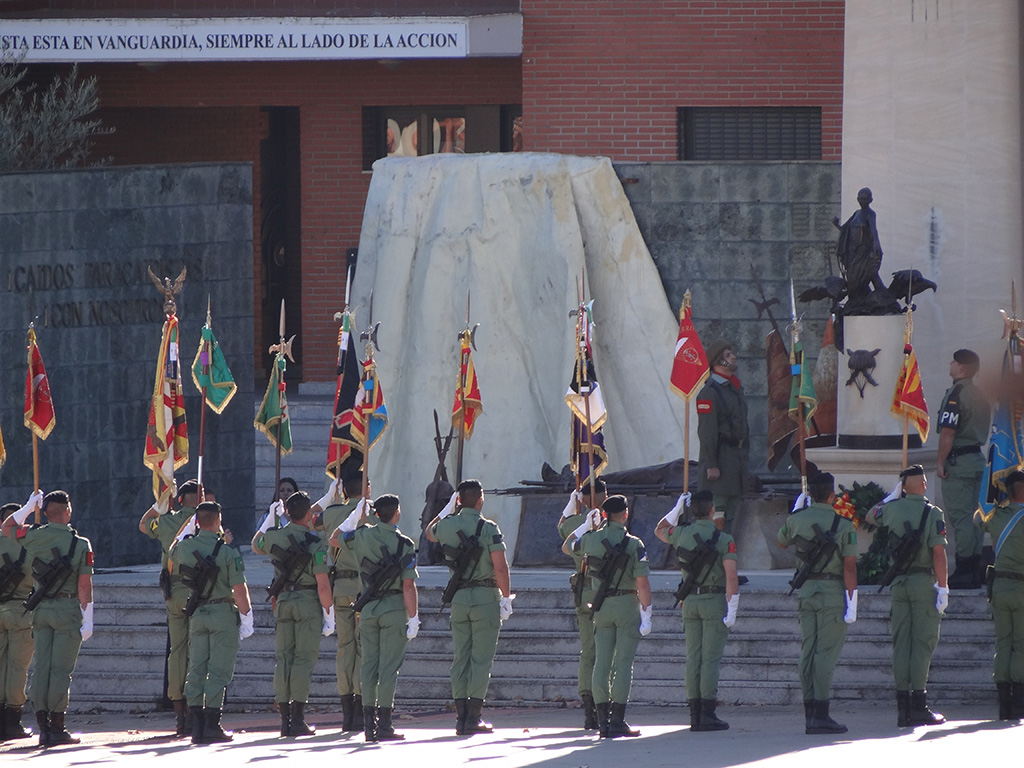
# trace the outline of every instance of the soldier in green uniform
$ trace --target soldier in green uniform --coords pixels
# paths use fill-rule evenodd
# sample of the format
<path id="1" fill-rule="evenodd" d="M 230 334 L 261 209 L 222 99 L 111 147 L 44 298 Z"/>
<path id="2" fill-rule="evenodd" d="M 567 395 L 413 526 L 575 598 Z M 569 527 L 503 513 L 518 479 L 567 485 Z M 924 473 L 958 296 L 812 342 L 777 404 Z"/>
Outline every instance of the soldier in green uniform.
<path id="1" fill-rule="evenodd" d="M 599 727 L 595 703 L 591 689 L 595 654 L 594 647 L 594 629 L 588 606 L 593 597 L 593 592 L 584 570 L 582 554 L 574 553 L 575 571 L 571 581 L 577 623 L 580 637 L 581 649 L 578 670 L 578 689 L 584 712 L 584 730 L 595 730 Z M 558 524 L 558 534 L 563 542 L 587 517 L 590 511 L 586 509 L 591 504 L 590 487 L 589 482 L 572 493 Z M 598 479 L 594 483 L 594 501 L 598 520 L 600 516 L 599 507 L 607 497 L 605 481 Z"/>
<path id="2" fill-rule="evenodd" d="M 360 684 L 361 655 L 358 630 L 358 617 L 351 607 L 360 592 L 359 567 L 351 549 L 332 546 L 329 551 L 330 575 L 333 586 L 333 604 L 337 635 L 336 672 L 338 693 L 340 697 L 343 717 L 342 731 L 347 732 L 364 730 L 363 709 Z M 327 495 L 313 507 L 322 510 L 314 525 L 329 537 L 351 513 L 362 495 L 362 470 L 357 468 L 353 473 L 343 464 L 340 494 L 337 480 L 332 483 Z"/>
<path id="3" fill-rule="evenodd" d="M 234 735 L 223 730 L 220 723 L 225 690 L 233 675 L 240 640 L 253 634 L 253 618 L 249 594 L 245 580 L 243 559 L 236 550 L 227 545 L 220 535 L 221 507 L 218 502 L 201 502 L 196 509 L 197 534 L 177 542 L 171 549 L 169 567 L 172 576 L 179 573 L 190 591 L 187 605 L 193 609 L 189 625 L 189 666 L 184 690 L 192 721 L 192 744 L 203 744 L 230 741 Z"/>
<path id="4" fill-rule="evenodd" d="M 327 543 L 312 528 L 311 503 L 307 493 L 300 491 L 292 494 L 285 502 L 285 509 L 290 522 L 287 526 L 256 532 L 251 543 L 254 553 L 271 557 L 274 568 L 274 580 L 268 591 L 273 599 L 273 610 L 275 621 L 275 657 L 274 686 L 275 698 L 281 718 L 281 737 L 310 736 L 316 731 L 305 722 L 304 716 L 314 669 L 319 654 L 321 630 L 333 630 L 333 620 L 330 615 L 333 605 L 329 581 Z"/>
<path id="5" fill-rule="evenodd" d="M 985 462 L 980 448 L 988 440 L 991 420 L 990 405 L 973 380 L 979 369 L 980 361 L 976 353 L 968 349 L 958 349 L 949 365 L 953 384 L 945 393 L 938 417 L 939 442 L 937 475 L 941 480 L 943 504 L 953 529 L 957 564 L 949 580 L 949 589 L 973 589 L 981 586 L 981 567 L 982 535 L 973 524 L 973 514 L 977 507 Z"/>
<path id="6" fill-rule="evenodd" d="M 1005 480 L 1010 504 L 995 507 L 987 517 L 978 512 L 977 521 L 982 529 L 991 534 L 995 542 L 995 562 L 987 574 L 995 631 L 994 677 L 997 690 L 1000 720 L 1024 720 L 1024 472 L 1014 471 Z"/>
<path id="7" fill-rule="evenodd" d="M 716 509 L 724 531 L 730 532 L 747 483 L 749 456 L 749 431 L 746 402 L 742 386 L 736 376 L 737 360 L 730 342 L 720 339 L 712 343 L 708 349 L 708 360 L 712 367 L 711 375 L 697 397 L 698 431 L 700 446 L 698 473 L 700 488 L 713 491 Z"/>
<path id="8" fill-rule="evenodd" d="M 453 577 L 461 577 L 451 605 L 451 625 L 453 638 L 452 689 L 457 715 L 456 734 L 492 733 L 494 727 L 481 719 L 501 623 L 512 615 L 512 596 L 510 592 L 510 579 L 502 533 L 496 523 L 480 515 L 485 496 L 479 480 L 464 480 L 459 485 L 455 496 L 425 528 L 427 539 L 442 544 Z M 475 540 L 482 549 L 480 556 L 473 559 L 461 575 L 451 567 L 464 540 Z"/>
<path id="9" fill-rule="evenodd" d="M 38 599 L 32 619 L 32 629 L 35 648 L 35 664 L 32 681 L 31 694 L 39 728 L 39 745 L 46 746 L 79 743 L 65 728 L 65 715 L 69 700 L 71 678 L 82 642 L 92 634 L 92 589 L 93 553 L 89 540 L 78 535 L 70 525 L 72 510 L 69 495 L 63 491 L 53 491 L 42 497 L 42 510 L 48 521 L 46 525 L 28 527 L 23 526 L 28 513 L 14 513 L 2 522 L 3 536 L 12 536 L 26 551 L 26 562 L 30 564 L 34 579 L 33 594 L 27 605 Z"/>
<path id="10" fill-rule="evenodd" d="M 628 508 L 625 496 L 616 495 L 607 498 L 602 506 L 608 521 L 595 531 L 591 529 L 593 520 L 588 520 L 569 535 L 563 544 L 563 552 L 570 555 L 577 551 L 583 556 L 594 593 L 591 605 L 594 618 L 595 660 L 592 686 L 599 723 L 599 737 L 640 736 L 625 720 L 625 712 L 631 686 L 633 662 L 640 637 L 650 633 L 652 611 L 648 560 L 643 542 L 626 531 Z"/>
<path id="11" fill-rule="evenodd" d="M 169 650 L 167 658 L 167 697 L 172 703 L 176 717 L 176 736 L 187 736 L 190 730 L 187 722 L 188 708 L 184 698 L 184 684 L 188 666 L 188 618 L 183 611 L 189 592 L 178 576 L 171 578 L 168 568 L 169 552 L 180 530 L 191 518 L 200 499 L 200 489 L 197 480 L 188 480 L 178 488 L 177 499 L 178 509 L 168 511 L 166 500 L 162 505 L 153 505 L 142 517 L 139 522 L 140 531 L 161 544 L 161 560 L 160 585 L 166 604 L 169 641 Z"/>
<path id="12" fill-rule="evenodd" d="M 398 495 L 384 494 L 372 502 L 377 521 L 367 521 L 367 506 L 364 502 L 357 505 L 332 537 L 332 543 L 351 553 L 359 564 L 362 586 L 360 598 L 359 631 L 362 649 L 361 684 L 365 702 L 363 716 L 366 742 L 402 740 L 405 736 L 394 731 L 392 720 L 397 680 L 408 640 L 415 638 L 419 630 L 416 558 L 416 544 L 399 530 L 400 502 Z"/>
<path id="13" fill-rule="evenodd" d="M 24 610 L 22 604 L 29 596 L 33 583 L 32 573 L 25 549 L 14 539 L 0 535 L 0 741 L 31 737 L 32 733 L 21 725 L 22 708 L 25 702 L 29 666 L 33 653 L 32 614 Z M 23 509 L 17 502 L 0 506 L 0 522 Z M 25 516 L 36 507 L 37 500 L 34 495 L 26 506 Z"/>
<path id="14" fill-rule="evenodd" d="M 834 670 L 846 638 L 847 625 L 856 621 L 857 600 L 856 535 L 851 521 L 836 514 L 832 505 L 835 497 L 833 475 L 820 473 L 808 479 L 808 488 L 812 504 L 791 514 L 778 533 L 777 542 L 782 549 L 794 545 L 800 567 L 795 578 L 808 575 L 799 592 L 798 611 L 801 634 L 801 649 L 799 672 L 803 695 L 807 734 L 846 733 L 847 727 L 830 718 L 829 709 L 831 684 Z"/>
<path id="15" fill-rule="evenodd" d="M 875 513 L 876 524 L 889 530 L 888 549 L 893 561 L 891 588 L 891 619 L 893 642 L 893 670 L 895 681 L 899 727 L 942 724 L 946 719 L 928 709 L 926 691 L 931 658 L 939 638 L 940 619 L 948 603 L 947 568 L 945 526 L 942 510 L 930 503 L 924 494 L 928 485 L 922 465 L 912 465 L 900 473 L 904 495 L 878 508 Z"/>
<path id="16" fill-rule="evenodd" d="M 717 692 L 720 664 L 729 630 L 735 623 L 738 606 L 738 583 L 736 545 L 732 536 L 718 530 L 712 519 L 714 511 L 713 493 L 703 489 L 693 496 L 693 509 L 696 520 L 691 526 L 678 526 L 687 494 L 683 494 L 675 507 L 656 525 L 655 536 L 676 549 L 683 567 L 683 583 L 689 591 L 682 602 L 682 618 L 686 644 L 685 682 L 690 710 L 692 731 L 728 730 L 729 724 L 717 717 Z"/>

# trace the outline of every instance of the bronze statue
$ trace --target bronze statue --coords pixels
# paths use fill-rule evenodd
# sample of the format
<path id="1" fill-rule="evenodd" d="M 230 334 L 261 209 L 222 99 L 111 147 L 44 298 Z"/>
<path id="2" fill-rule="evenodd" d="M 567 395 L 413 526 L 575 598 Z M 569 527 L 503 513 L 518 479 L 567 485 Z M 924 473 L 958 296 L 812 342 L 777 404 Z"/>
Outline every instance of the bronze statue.
<path id="1" fill-rule="evenodd" d="M 187 267 L 183 267 L 182 271 L 172 284 L 170 277 L 164 277 L 162 281 L 154 274 L 151 268 L 147 266 L 147 270 L 151 279 L 164 297 L 164 312 L 168 317 L 176 313 L 176 305 L 173 297 L 181 292 L 187 271 Z"/>
<path id="2" fill-rule="evenodd" d="M 878 274 L 883 256 L 876 225 L 876 213 L 869 207 L 873 199 L 870 188 L 863 188 L 858 193 L 857 198 L 860 208 L 841 226 L 837 217 L 832 220 L 839 229 L 837 257 L 841 273 L 845 276 L 847 300 L 844 306 L 843 315 L 874 315 L 897 314 L 901 312 L 895 297 L 886 287 Z"/>

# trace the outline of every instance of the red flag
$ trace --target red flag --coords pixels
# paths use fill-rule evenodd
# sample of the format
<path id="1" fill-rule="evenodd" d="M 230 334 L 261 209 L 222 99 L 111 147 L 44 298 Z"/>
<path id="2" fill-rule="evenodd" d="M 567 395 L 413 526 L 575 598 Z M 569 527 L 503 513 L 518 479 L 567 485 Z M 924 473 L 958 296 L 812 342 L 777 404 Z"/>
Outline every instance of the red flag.
<path id="1" fill-rule="evenodd" d="M 924 396 L 918 363 L 912 345 L 907 343 L 904 350 L 904 358 L 900 374 L 897 382 L 891 407 L 891 413 L 898 418 L 908 417 L 915 426 L 920 436 L 922 442 L 926 442 L 929 431 L 929 420 L 927 406 Z"/>
<path id="2" fill-rule="evenodd" d="M 156 501 L 160 502 L 170 497 L 174 488 L 174 472 L 188 462 L 188 437 L 178 351 L 178 321 L 175 315 L 170 315 L 164 325 L 148 422 L 144 462 L 153 472 L 153 491 Z"/>
<path id="3" fill-rule="evenodd" d="M 461 335 L 460 370 L 455 392 L 452 410 L 452 424 L 456 429 L 460 429 L 460 422 L 464 423 L 464 432 L 466 440 L 471 437 L 477 416 L 482 412 L 482 402 L 477 378 L 471 355 L 471 342 L 468 333 Z"/>
<path id="4" fill-rule="evenodd" d="M 26 381 L 24 412 L 24 425 L 41 439 L 45 440 L 51 433 L 55 425 L 55 413 L 47 376 L 38 346 L 34 329 L 30 328 L 28 332 L 28 367 Z"/>
<path id="5" fill-rule="evenodd" d="M 673 365 L 670 378 L 670 385 L 673 392 L 684 399 L 689 401 L 709 377 L 710 366 L 705 352 L 692 321 L 688 295 L 680 309 L 680 326 L 676 344 Z"/>

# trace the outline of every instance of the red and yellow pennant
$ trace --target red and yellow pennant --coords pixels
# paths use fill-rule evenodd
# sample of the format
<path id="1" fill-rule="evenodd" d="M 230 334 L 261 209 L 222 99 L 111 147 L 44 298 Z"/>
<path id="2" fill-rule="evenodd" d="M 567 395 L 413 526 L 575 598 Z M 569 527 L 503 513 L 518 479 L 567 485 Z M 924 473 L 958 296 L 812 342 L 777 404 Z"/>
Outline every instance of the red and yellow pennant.
<path id="1" fill-rule="evenodd" d="M 906 343 L 904 350 L 904 359 L 894 393 L 891 409 L 891 413 L 898 418 L 908 417 L 915 426 L 920 436 L 922 443 L 926 441 L 929 433 L 929 419 L 927 405 L 925 400 L 917 358 L 911 343 Z"/>
<path id="2" fill-rule="evenodd" d="M 43 441 L 50 435 L 55 425 L 55 412 L 47 376 L 37 341 L 34 329 L 30 328 L 27 336 L 28 352 L 28 366 L 26 380 L 24 412 L 24 425 Z"/>
<path id="3" fill-rule="evenodd" d="M 465 439 L 469 439 L 472 434 L 476 419 L 482 411 L 482 403 L 480 390 L 471 353 L 471 343 L 468 333 L 463 333 L 461 338 L 460 369 L 455 391 L 452 412 L 452 425 L 457 430 L 463 427 Z"/>

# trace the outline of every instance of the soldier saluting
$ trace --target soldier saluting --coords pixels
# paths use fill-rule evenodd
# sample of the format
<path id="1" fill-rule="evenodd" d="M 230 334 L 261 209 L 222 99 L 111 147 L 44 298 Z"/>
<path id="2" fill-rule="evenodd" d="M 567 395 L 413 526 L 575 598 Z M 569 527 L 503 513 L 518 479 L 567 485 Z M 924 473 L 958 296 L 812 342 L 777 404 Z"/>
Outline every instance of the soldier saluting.
<path id="1" fill-rule="evenodd" d="M 39 745 L 45 746 L 80 743 L 65 729 L 65 715 L 69 700 L 71 678 L 83 640 L 92 635 L 92 589 L 93 553 L 89 540 L 78 535 L 70 525 L 72 511 L 70 498 L 66 492 L 59 490 L 43 495 L 37 490 L 27 505 L 4 520 L 1 530 L 5 536 L 13 538 L 25 548 L 34 579 L 33 593 L 24 603 L 26 611 L 34 610 L 32 624 L 35 647 L 35 663 L 31 694 L 39 728 Z M 28 527 L 22 524 L 40 503 L 48 521 L 46 525 Z"/>
<path id="2" fill-rule="evenodd" d="M 0 678 L 3 682 L 0 692 L 0 741 L 31 737 L 32 733 L 21 725 L 22 708 L 27 698 L 26 689 L 29 668 L 33 653 L 32 614 L 24 610 L 23 603 L 30 595 L 33 584 L 32 572 L 27 561 L 27 552 L 17 541 L 6 536 L 0 536 Z M 0 521 L 25 508 L 16 503 L 0 506 Z"/>

